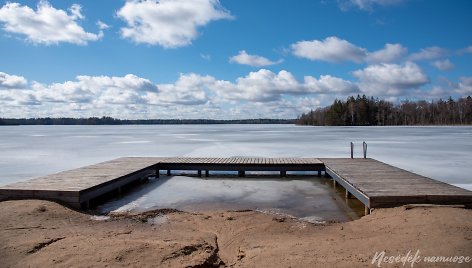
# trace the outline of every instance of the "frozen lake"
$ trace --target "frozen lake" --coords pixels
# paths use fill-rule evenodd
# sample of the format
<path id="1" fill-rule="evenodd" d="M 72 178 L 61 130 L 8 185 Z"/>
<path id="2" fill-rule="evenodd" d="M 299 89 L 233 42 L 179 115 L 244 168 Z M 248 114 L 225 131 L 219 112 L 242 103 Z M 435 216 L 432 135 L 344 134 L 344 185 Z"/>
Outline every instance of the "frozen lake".
<path id="1" fill-rule="evenodd" d="M 287 125 L 141 125 L 139 126 L 8 126 L 0 127 L 0 185 L 11 183 L 124 156 L 177 156 L 210 157 L 250 156 L 269 157 L 349 157 L 349 142 L 355 142 L 355 157 L 362 157 L 361 143 L 365 140 L 368 144 L 368 156 L 395 166 L 423 175 L 468 189 L 472 189 L 472 127 L 307 127 Z M 108 204 L 109 208 L 119 209 L 127 206 L 137 208 L 150 207 L 171 202 L 184 209 L 189 207 L 179 201 L 185 196 L 189 197 L 195 206 L 208 207 L 211 203 L 203 200 L 207 197 L 224 207 L 230 207 L 237 200 L 246 200 L 248 204 L 270 210 L 270 204 L 287 204 L 287 194 L 301 193 L 300 189 L 310 189 L 306 195 L 302 194 L 303 198 L 313 199 L 316 204 L 322 202 L 316 197 L 328 193 L 325 184 L 311 180 L 260 181 L 252 180 L 237 181 L 233 179 L 219 180 L 205 180 L 187 177 L 174 177 L 160 182 L 152 182 L 149 187 L 136 191 L 142 191 L 139 196 L 131 194 L 126 202 Z M 179 192 L 180 200 L 163 199 L 164 193 Z M 203 192 L 209 185 L 216 190 L 211 193 Z M 192 191 L 186 188 L 190 184 L 193 188 L 200 191 Z M 302 200 L 294 200 L 293 204 L 305 203 Z M 309 214 L 293 212 L 300 216 Z M 192 197 L 191 192 L 200 192 Z M 291 189 L 289 193 L 282 189 Z"/>

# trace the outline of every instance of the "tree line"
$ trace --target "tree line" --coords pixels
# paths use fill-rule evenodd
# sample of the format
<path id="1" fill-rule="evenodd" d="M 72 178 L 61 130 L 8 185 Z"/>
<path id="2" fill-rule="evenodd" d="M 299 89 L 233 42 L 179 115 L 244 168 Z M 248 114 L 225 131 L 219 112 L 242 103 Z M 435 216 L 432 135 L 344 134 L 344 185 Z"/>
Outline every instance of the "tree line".
<path id="1" fill-rule="evenodd" d="M 294 124 L 297 120 L 281 119 L 252 119 L 230 120 L 195 119 L 146 119 L 138 120 L 118 119 L 104 116 L 104 117 L 74 118 L 52 118 L 48 117 L 44 118 L 0 118 L 0 125 L 139 125 L 171 125 L 194 124 Z"/>
<path id="2" fill-rule="evenodd" d="M 333 104 L 327 107 L 315 109 L 303 114 L 298 118 L 297 123 L 301 125 L 338 126 L 359 126 L 392 125 L 472 125 L 472 96 L 464 97 L 455 100 L 451 97 L 446 100 L 441 99 L 429 102 L 423 100 L 419 101 L 405 101 L 399 104 L 394 104 L 391 102 L 371 97 L 357 95 L 357 97 L 351 96 L 344 101 L 336 99 Z"/>

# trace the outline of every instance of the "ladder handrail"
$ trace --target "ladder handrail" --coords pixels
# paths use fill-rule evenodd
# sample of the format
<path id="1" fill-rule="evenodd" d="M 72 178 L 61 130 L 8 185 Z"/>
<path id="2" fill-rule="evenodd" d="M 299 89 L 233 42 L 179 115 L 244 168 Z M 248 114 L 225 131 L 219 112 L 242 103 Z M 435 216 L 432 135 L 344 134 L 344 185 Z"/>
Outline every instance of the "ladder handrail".
<path id="1" fill-rule="evenodd" d="M 354 149 L 354 143 L 352 142 L 350 143 L 351 147 L 351 159 L 353 159 Z"/>
<path id="2" fill-rule="evenodd" d="M 368 146 L 366 142 L 364 140 L 362 144 L 363 150 L 363 156 L 365 160 L 367 157 L 367 150 Z M 351 159 L 355 158 L 354 157 L 354 143 L 352 142 L 350 142 L 351 155 Z"/>

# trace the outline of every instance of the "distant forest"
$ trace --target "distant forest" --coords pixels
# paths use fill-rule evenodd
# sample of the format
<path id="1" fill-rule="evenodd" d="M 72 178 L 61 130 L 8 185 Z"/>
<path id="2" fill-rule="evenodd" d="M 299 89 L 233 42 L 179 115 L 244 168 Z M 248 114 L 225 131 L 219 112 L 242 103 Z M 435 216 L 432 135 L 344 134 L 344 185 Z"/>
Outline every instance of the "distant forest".
<path id="1" fill-rule="evenodd" d="M 351 96 L 344 101 L 336 99 L 332 105 L 324 108 L 320 108 L 301 115 L 296 123 L 301 125 L 338 126 L 349 126 L 404 125 L 472 125 L 472 98 L 469 96 L 455 100 L 451 98 L 444 100 L 440 99 L 436 101 L 429 102 L 425 101 L 406 101 L 400 104 L 394 104 L 390 102 L 359 95 L 356 97 Z"/>
<path id="2" fill-rule="evenodd" d="M 193 124 L 294 124 L 297 120 L 277 119 L 254 119 L 232 120 L 222 120 L 200 119 L 156 119 L 134 120 L 117 119 L 110 117 L 71 118 L 51 118 L 24 118 L 20 119 L 0 118 L 0 125 L 152 125 L 170 125 Z"/>

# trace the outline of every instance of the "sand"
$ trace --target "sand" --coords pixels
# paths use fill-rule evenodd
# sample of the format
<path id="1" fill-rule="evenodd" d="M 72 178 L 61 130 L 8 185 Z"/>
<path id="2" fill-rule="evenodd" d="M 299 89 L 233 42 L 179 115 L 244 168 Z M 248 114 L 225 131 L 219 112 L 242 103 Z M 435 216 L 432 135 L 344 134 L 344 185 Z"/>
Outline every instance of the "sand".
<path id="1" fill-rule="evenodd" d="M 416 254 L 420 261 L 414 263 L 414 267 L 471 267 L 472 263 L 445 262 L 425 263 L 424 256 L 460 256 L 472 258 L 472 210 L 447 207 L 401 207 L 389 209 L 377 209 L 372 214 L 347 223 L 331 223 L 318 225 L 293 219 L 250 211 L 213 211 L 190 213 L 171 210 L 162 210 L 139 214 L 114 215 L 105 219 L 74 211 L 52 202 L 32 200 L 22 201 L 8 201 L 0 203 L 0 267 L 237 267 L 403 267 L 402 263 L 375 262 L 371 264 L 376 252 L 385 251 L 384 256 L 404 256 L 411 250 L 410 256 Z M 412 267 L 407 261 L 404 267 Z"/>

